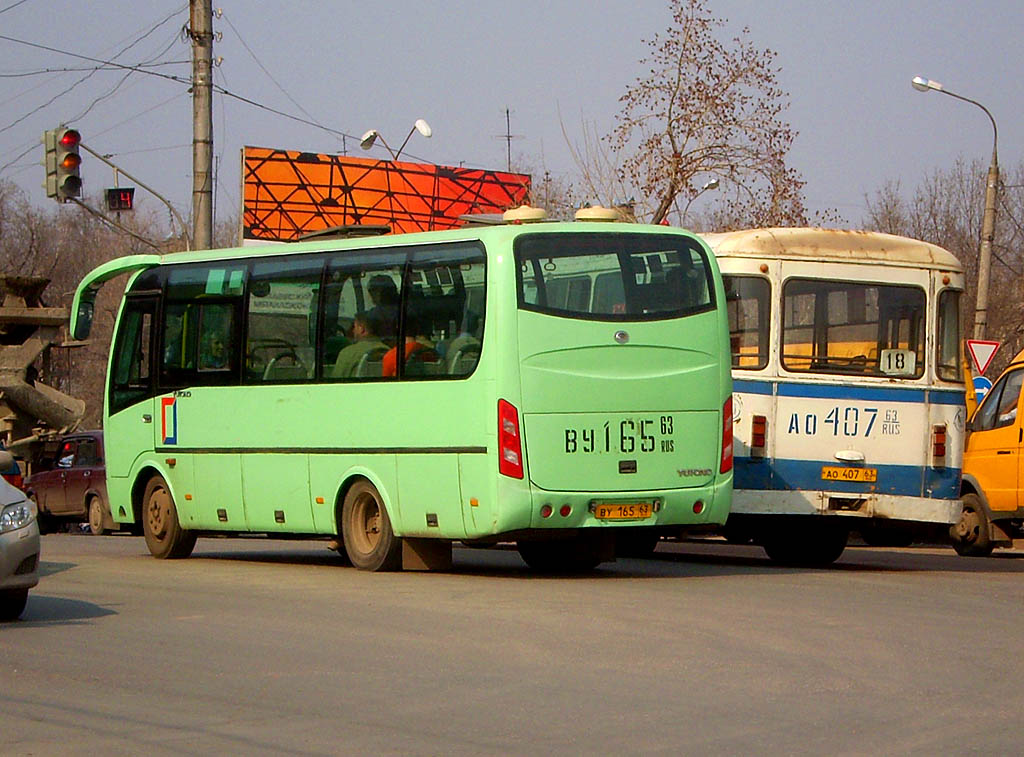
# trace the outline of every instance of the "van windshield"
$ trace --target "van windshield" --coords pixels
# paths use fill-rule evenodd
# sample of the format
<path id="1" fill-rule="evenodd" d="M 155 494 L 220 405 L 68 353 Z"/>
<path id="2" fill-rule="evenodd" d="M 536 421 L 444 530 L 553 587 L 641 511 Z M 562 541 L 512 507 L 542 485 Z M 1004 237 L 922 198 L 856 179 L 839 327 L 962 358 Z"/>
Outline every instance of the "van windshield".
<path id="1" fill-rule="evenodd" d="M 515 244 L 519 308 L 528 310 L 590 320 L 627 321 L 666 319 L 714 309 L 714 289 L 707 259 L 697 243 L 683 237 L 619 233 L 597 234 L 590 233 L 556 234 L 537 233 L 519 237 Z"/>

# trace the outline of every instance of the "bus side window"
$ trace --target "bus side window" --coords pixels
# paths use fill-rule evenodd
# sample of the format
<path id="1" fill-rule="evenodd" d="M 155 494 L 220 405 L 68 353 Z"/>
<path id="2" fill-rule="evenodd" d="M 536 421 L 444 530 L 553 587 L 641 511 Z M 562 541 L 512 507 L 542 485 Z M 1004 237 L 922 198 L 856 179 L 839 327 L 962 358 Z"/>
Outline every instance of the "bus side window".
<path id="1" fill-rule="evenodd" d="M 246 278 L 246 266 L 241 262 L 234 263 L 178 265 L 167 267 L 164 297 L 159 379 L 161 390 L 204 385 L 223 385 L 237 382 L 240 350 L 240 306 Z"/>
<path id="2" fill-rule="evenodd" d="M 410 378 L 451 377 L 465 377 L 473 373 L 479 360 L 483 327 L 485 297 L 470 297 L 470 292 L 482 292 L 485 279 L 485 259 L 482 250 L 474 244 L 470 247 L 461 245 L 440 249 L 428 249 L 414 253 L 411 264 L 411 278 L 413 282 L 426 281 L 427 287 L 411 286 L 405 299 L 406 349 L 406 365 L 403 375 Z"/>
<path id="3" fill-rule="evenodd" d="M 317 322 L 320 298 L 319 293 L 323 259 L 296 258 L 258 261 L 252 266 L 247 304 L 246 380 L 250 382 L 303 381 L 314 377 Z"/>
<path id="4" fill-rule="evenodd" d="M 119 323 L 119 328 L 114 340 L 113 375 L 110 385 L 110 412 L 114 413 L 154 394 L 154 387 L 151 375 L 151 349 L 156 298 L 127 298 Z"/>
<path id="5" fill-rule="evenodd" d="M 323 377 L 328 380 L 352 381 L 382 378 L 381 359 L 387 349 L 394 346 L 398 322 L 399 286 L 406 257 L 404 252 L 377 252 L 362 257 L 347 253 L 332 260 L 328 272 L 324 298 Z"/>
<path id="6" fill-rule="evenodd" d="M 732 359 L 732 367 L 739 369 L 761 370 L 768 365 L 768 355 L 770 298 L 770 285 L 767 280 L 752 276 L 724 276 L 729 324 Z"/>

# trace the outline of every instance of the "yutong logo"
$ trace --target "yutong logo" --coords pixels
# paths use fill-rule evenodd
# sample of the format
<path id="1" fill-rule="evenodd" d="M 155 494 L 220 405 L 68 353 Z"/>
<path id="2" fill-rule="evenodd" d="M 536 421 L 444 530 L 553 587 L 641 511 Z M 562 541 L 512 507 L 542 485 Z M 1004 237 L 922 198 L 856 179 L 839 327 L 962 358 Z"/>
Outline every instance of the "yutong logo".
<path id="1" fill-rule="evenodd" d="M 678 477 L 707 477 L 712 475 L 711 469 L 677 469 Z"/>

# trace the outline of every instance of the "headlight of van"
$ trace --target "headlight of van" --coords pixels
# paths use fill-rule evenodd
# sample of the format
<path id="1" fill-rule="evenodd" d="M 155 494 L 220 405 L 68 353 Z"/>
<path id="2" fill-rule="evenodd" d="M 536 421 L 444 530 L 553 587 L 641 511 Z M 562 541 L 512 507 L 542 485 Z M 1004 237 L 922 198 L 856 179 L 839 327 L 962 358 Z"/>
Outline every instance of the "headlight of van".
<path id="1" fill-rule="evenodd" d="M 0 514 L 0 533 L 4 533 L 22 528 L 30 524 L 35 519 L 35 509 L 31 501 L 27 501 L 5 506 Z"/>

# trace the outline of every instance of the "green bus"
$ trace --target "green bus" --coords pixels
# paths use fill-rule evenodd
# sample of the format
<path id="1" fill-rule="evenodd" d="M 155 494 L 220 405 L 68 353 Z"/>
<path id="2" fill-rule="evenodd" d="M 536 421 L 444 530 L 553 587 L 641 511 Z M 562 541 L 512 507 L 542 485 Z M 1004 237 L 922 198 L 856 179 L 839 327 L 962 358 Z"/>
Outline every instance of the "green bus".
<path id="1" fill-rule="evenodd" d="M 129 274 L 111 342 L 104 410 L 107 486 L 114 520 L 143 534 L 154 557 L 188 557 L 198 536 L 248 533 L 336 540 L 339 552 L 362 570 L 447 568 L 455 541 L 478 547 L 514 542 L 527 565 L 540 570 L 586 569 L 631 550 L 652 550 L 660 537 L 724 523 L 729 510 L 732 484 L 731 383 L 725 298 L 715 259 L 695 235 L 669 228 L 571 222 L 534 224 L 518 223 L 435 232 L 359 237 L 115 259 L 92 270 L 76 290 L 71 328 L 74 339 L 88 337 L 98 287 L 115 276 Z"/>

